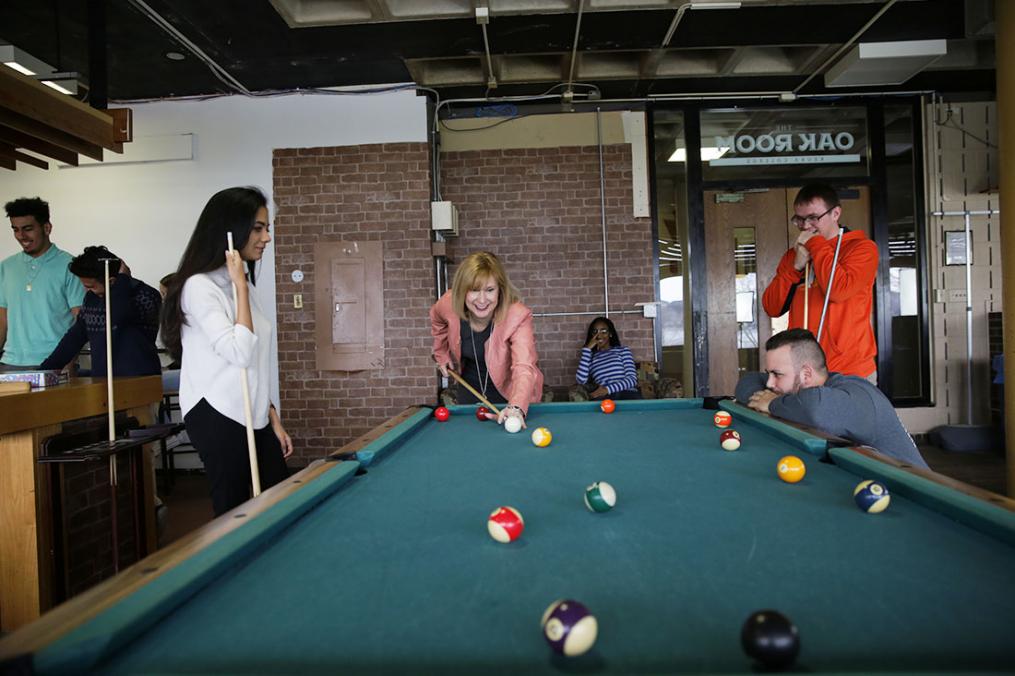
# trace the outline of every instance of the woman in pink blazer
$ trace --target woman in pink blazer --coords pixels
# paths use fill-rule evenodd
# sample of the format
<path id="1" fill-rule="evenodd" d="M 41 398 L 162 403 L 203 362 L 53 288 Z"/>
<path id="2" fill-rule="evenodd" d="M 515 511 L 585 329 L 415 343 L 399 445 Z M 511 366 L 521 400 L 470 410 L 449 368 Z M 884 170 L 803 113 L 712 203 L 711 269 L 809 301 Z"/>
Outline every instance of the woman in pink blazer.
<path id="1" fill-rule="evenodd" d="M 538 368 L 531 312 L 520 300 L 517 289 L 512 285 L 502 264 L 494 254 L 480 251 L 467 257 L 456 270 L 451 289 L 431 307 L 430 314 L 434 358 L 443 375 L 447 376 L 447 368 L 460 365 L 460 373 L 466 381 L 492 403 L 505 405 L 496 421 L 502 424 L 507 416 L 521 417 L 523 426 L 529 403 L 541 401 L 543 376 Z M 479 401 L 463 387 L 458 403 L 475 403 Z"/>

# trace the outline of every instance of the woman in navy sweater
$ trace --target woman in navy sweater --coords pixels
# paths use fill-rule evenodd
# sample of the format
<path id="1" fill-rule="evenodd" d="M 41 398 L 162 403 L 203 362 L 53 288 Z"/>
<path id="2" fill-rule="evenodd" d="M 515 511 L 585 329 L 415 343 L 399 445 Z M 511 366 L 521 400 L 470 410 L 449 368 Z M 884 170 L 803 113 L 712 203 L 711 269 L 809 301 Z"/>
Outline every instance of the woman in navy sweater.
<path id="1" fill-rule="evenodd" d="M 71 273 L 79 277 L 87 292 L 75 322 L 51 354 L 41 365 L 41 370 L 62 369 L 75 359 L 85 343 L 89 343 L 91 351 L 91 371 L 79 374 L 106 378 L 105 293 L 109 292 L 112 330 L 113 373 L 115 377 L 154 375 L 162 373 L 155 342 L 162 300 L 159 291 L 132 277 L 126 265 L 103 246 L 90 246 L 80 255 L 74 258 L 68 266 Z M 110 279 L 109 289 L 104 288 L 104 259 L 109 259 Z"/>
<path id="2" fill-rule="evenodd" d="M 598 317 L 589 325 L 585 345 L 582 349 L 576 379 L 579 384 L 584 385 L 590 390 L 590 398 L 597 401 L 606 398 L 617 399 L 641 399 L 633 357 L 630 349 L 620 344 L 617 332 L 611 320 L 604 317 Z"/>

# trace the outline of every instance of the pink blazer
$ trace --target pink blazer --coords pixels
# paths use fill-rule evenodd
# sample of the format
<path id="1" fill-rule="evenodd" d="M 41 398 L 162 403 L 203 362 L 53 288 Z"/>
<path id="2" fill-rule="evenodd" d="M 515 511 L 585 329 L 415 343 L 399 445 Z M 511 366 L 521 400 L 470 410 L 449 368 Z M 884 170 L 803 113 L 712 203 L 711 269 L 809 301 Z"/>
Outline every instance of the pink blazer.
<path id="1" fill-rule="evenodd" d="M 505 320 L 501 323 L 495 323 L 485 348 L 485 360 L 491 379 L 510 404 L 518 406 L 526 413 L 530 402 L 538 402 L 542 399 L 543 375 L 537 366 L 538 356 L 536 351 L 531 310 L 521 303 L 517 302 L 510 307 Z M 450 360 L 458 367 L 461 362 L 461 332 L 460 319 L 452 308 L 451 295 L 449 290 L 430 308 L 431 330 L 433 337 L 433 355 L 439 364 Z"/>

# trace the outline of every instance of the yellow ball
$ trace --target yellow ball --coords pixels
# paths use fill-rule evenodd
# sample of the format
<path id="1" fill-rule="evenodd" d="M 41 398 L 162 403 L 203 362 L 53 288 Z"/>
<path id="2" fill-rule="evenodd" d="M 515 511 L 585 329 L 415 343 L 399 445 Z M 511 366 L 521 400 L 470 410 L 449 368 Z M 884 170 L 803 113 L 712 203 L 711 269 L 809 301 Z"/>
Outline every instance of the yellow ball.
<path id="1" fill-rule="evenodd" d="M 777 467 L 777 471 L 779 478 L 788 483 L 796 483 L 802 480 L 806 473 L 806 469 L 805 465 L 801 459 L 795 456 L 785 456 L 778 461 Z"/>
<path id="2" fill-rule="evenodd" d="M 552 442 L 552 435 L 549 429 L 544 427 L 539 427 L 532 432 L 531 438 L 534 445 L 538 447 L 546 447 Z"/>

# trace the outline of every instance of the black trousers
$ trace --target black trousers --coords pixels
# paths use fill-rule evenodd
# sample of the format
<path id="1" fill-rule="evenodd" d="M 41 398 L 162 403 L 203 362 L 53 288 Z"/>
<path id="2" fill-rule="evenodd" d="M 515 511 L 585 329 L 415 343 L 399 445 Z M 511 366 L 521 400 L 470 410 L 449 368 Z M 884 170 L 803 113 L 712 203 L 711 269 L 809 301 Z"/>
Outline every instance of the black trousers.
<path id="1" fill-rule="evenodd" d="M 215 516 L 221 515 L 251 498 L 250 466 L 245 427 L 215 410 L 204 398 L 183 417 L 188 435 L 204 464 L 209 479 Z M 261 489 L 265 490 L 289 477 L 279 441 L 269 425 L 254 432 L 258 460 Z"/>

